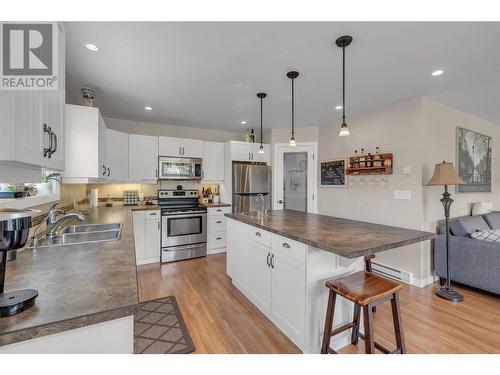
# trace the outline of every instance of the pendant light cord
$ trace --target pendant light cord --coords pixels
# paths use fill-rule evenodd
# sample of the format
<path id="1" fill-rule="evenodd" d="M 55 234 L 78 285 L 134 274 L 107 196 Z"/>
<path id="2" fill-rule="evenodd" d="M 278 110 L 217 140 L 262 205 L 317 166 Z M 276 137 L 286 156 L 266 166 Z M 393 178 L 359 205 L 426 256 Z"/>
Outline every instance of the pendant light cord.
<path id="1" fill-rule="evenodd" d="M 292 82 L 291 86 L 292 96 L 291 110 L 292 128 L 292 138 L 294 138 L 294 80 L 292 77 Z"/>
<path id="2" fill-rule="evenodd" d="M 343 117 L 343 122 L 341 123 L 345 124 L 345 47 L 346 46 L 342 47 L 343 55 L 343 77 L 342 75 L 343 83 L 343 100 L 342 104 L 343 114 L 342 119 Z"/>
<path id="3" fill-rule="evenodd" d="M 261 97 L 260 100 L 260 105 L 261 109 L 260 118 L 260 126 L 261 124 L 260 139 L 261 143 L 260 148 L 263 148 L 263 138 L 262 140 L 263 134 L 262 135 L 263 131 L 263 97 Z"/>

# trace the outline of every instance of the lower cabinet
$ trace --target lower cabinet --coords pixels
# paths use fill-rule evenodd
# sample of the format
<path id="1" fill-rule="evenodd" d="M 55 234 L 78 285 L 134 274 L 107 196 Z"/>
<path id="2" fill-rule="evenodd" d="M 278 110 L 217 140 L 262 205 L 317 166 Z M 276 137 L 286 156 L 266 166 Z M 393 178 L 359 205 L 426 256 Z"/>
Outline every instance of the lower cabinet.
<path id="1" fill-rule="evenodd" d="M 222 207 L 208 207 L 207 212 L 207 251 L 208 255 L 223 252 L 226 250 L 226 220 L 224 216 L 225 213 L 231 213 L 231 207 L 227 206 Z"/>
<path id="2" fill-rule="evenodd" d="M 226 220 L 227 241 L 226 272 L 231 277 L 233 282 L 241 291 L 245 292 L 248 287 L 248 241 L 244 241 L 247 237 L 247 228 L 248 226 L 240 222 L 233 220 Z"/>
<path id="3" fill-rule="evenodd" d="M 248 277 L 248 293 L 250 297 L 259 308 L 264 312 L 268 314 L 272 312 L 272 270 L 270 261 L 271 259 L 271 250 L 267 247 L 253 240 L 249 240 L 248 244 L 249 248 L 248 255 L 248 266 L 249 270 Z"/>
<path id="4" fill-rule="evenodd" d="M 160 227 L 160 210 L 147 210 L 145 211 L 134 211 L 133 214 L 134 240 L 135 245 L 136 261 L 137 265 L 147 264 L 160 262 Z"/>

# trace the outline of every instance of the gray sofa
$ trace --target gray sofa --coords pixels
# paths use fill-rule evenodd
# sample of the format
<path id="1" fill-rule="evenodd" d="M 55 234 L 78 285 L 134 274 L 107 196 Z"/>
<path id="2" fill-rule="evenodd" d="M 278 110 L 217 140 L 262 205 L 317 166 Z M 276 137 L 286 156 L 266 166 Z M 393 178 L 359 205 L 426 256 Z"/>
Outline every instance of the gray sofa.
<path id="1" fill-rule="evenodd" d="M 451 219 L 449 223 L 450 237 L 450 268 L 451 280 L 463 284 L 491 292 L 496 294 L 500 294 L 500 243 L 491 243 L 470 238 L 470 234 L 477 230 L 500 229 L 500 212 L 494 212 L 483 215 L 462 217 Z M 435 272 L 442 282 L 446 276 L 445 239 L 445 226 L 441 225 L 438 231 L 438 235 L 434 243 Z"/>

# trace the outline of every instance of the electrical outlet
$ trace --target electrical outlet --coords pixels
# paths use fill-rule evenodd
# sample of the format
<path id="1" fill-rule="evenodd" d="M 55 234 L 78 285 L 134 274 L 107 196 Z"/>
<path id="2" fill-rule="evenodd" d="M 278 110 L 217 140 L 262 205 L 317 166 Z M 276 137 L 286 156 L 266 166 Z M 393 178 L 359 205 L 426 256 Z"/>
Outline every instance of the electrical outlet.
<path id="1" fill-rule="evenodd" d="M 401 191 L 395 190 L 394 193 L 394 199 L 397 200 L 411 200 L 411 191 Z"/>

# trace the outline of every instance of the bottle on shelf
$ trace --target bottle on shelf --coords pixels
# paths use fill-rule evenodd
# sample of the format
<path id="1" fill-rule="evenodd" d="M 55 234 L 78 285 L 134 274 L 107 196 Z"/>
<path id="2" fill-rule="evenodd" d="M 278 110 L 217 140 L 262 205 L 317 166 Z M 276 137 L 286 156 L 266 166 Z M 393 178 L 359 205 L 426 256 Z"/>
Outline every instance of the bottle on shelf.
<path id="1" fill-rule="evenodd" d="M 250 136 L 251 142 L 251 143 L 255 143 L 255 137 L 254 130 L 252 127 Z"/>
<path id="2" fill-rule="evenodd" d="M 372 158 L 370 153 L 368 153 L 368 155 L 366 159 L 366 167 L 372 167 Z"/>

